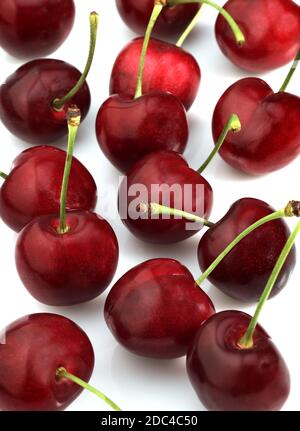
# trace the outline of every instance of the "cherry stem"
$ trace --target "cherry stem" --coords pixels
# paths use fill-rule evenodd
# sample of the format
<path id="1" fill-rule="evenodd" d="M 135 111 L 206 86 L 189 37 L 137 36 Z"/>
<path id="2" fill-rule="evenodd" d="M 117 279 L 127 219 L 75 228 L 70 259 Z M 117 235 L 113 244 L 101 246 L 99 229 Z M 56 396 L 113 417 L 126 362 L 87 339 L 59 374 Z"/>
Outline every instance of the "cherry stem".
<path id="1" fill-rule="evenodd" d="M 5 180 L 8 176 L 8 175 L 1 171 L 0 172 L 0 177 L 4 179 Z"/>
<path id="2" fill-rule="evenodd" d="M 69 379 L 71 381 L 76 384 L 92 393 L 108 404 L 113 410 L 117 411 L 121 411 L 121 409 L 110 399 L 101 392 L 89 384 L 79 378 L 68 372 L 65 368 L 61 367 L 56 370 L 56 377 L 60 379 L 63 378 Z"/>
<path id="3" fill-rule="evenodd" d="M 219 12 L 225 19 L 229 25 L 236 39 L 238 45 L 243 45 L 245 42 L 245 38 L 240 28 L 236 22 L 228 12 L 223 8 L 217 4 L 210 0 L 167 0 L 167 6 L 174 6 L 182 4 L 195 3 L 200 3 L 209 5 L 219 11 Z"/>
<path id="4" fill-rule="evenodd" d="M 194 222 L 199 223 L 208 227 L 211 227 L 215 224 L 210 221 L 193 214 L 184 211 L 169 207 L 156 203 L 141 203 L 139 206 L 141 212 L 145 213 L 149 213 L 155 215 L 164 215 L 173 216 L 179 219 L 183 218 Z"/>
<path id="5" fill-rule="evenodd" d="M 254 315 L 253 316 L 246 332 L 239 342 L 238 344 L 240 348 L 248 349 L 253 347 L 254 343 L 253 338 L 260 314 L 265 303 L 268 299 L 270 295 L 278 277 L 283 266 L 295 242 L 297 236 L 300 231 L 300 221 L 299 221 L 287 241 L 276 263 L 270 276 L 263 292 L 261 296 Z"/>
<path id="6" fill-rule="evenodd" d="M 206 279 L 214 270 L 217 266 L 237 244 L 249 234 L 253 231 L 267 222 L 281 218 L 286 217 L 294 217 L 292 216 L 300 217 L 300 201 L 290 201 L 285 208 L 274 212 L 262 218 L 251 225 L 243 231 L 225 248 L 200 277 L 196 282 L 200 287 Z"/>
<path id="7" fill-rule="evenodd" d="M 190 23 L 180 37 L 176 43 L 177 48 L 178 47 L 181 47 L 185 41 L 192 31 L 199 21 L 202 14 L 202 7 L 195 15 L 191 22 Z"/>
<path id="8" fill-rule="evenodd" d="M 55 99 L 53 102 L 53 108 L 58 111 L 62 110 L 66 102 L 68 102 L 71 98 L 75 96 L 85 82 L 90 70 L 93 61 L 96 45 L 97 35 L 99 16 L 95 11 L 90 14 L 90 44 L 89 53 L 86 65 L 84 71 L 76 84 L 64 97 Z"/>
<path id="9" fill-rule="evenodd" d="M 142 82 L 146 56 L 149 43 L 151 36 L 152 31 L 159 16 L 163 8 L 166 4 L 166 0 L 155 0 L 154 5 L 152 12 L 146 31 L 143 43 L 140 59 L 138 73 L 137 83 L 136 90 L 134 98 L 138 98 L 142 96 Z"/>
<path id="10" fill-rule="evenodd" d="M 299 50 L 288 73 L 280 89 L 279 88 L 279 92 L 284 92 L 286 89 L 291 80 L 292 77 L 300 61 L 300 50 Z"/>
<path id="11" fill-rule="evenodd" d="M 74 104 L 68 108 L 67 115 L 68 131 L 69 129 L 67 152 L 62 184 L 60 199 L 60 224 L 58 229 L 58 233 L 63 234 L 67 233 L 69 229 L 66 223 L 66 204 L 68 187 L 69 179 L 71 168 L 75 141 L 76 137 L 81 118 L 80 110 Z"/>
<path id="12" fill-rule="evenodd" d="M 224 127 L 222 132 L 214 148 L 206 160 L 197 171 L 200 174 L 204 171 L 214 157 L 219 151 L 227 136 L 230 131 L 234 132 L 235 133 L 239 132 L 241 129 L 241 124 L 239 118 L 236 114 L 232 114 L 228 121 Z"/>

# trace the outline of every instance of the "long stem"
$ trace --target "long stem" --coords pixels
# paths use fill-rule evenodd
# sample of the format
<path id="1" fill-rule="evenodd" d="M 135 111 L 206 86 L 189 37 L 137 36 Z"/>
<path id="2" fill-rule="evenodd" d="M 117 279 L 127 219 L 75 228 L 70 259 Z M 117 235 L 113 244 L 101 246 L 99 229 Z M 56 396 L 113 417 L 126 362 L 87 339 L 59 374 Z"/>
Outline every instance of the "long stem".
<path id="1" fill-rule="evenodd" d="M 0 177 L 4 179 L 5 180 L 8 176 L 8 175 L 1 171 L 0 172 Z"/>
<path id="2" fill-rule="evenodd" d="M 231 28 L 232 32 L 233 32 L 237 42 L 240 45 L 244 44 L 245 40 L 245 38 L 241 30 L 238 25 L 228 12 L 223 8 L 214 2 L 210 0 L 167 0 L 167 6 L 174 6 L 182 4 L 195 3 L 200 3 L 207 4 L 219 11 L 219 12 L 225 19 L 228 23 Z"/>
<path id="3" fill-rule="evenodd" d="M 64 97 L 53 100 L 53 108 L 58 111 L 62 109 L 66 102 L 68 102 L 80 89 L 85 82 L 93 61 L 96 45 L 99 16 L 95 11 L 90 14 L 90 42 L 89 53 L 86 65 L 84 71 L 76 84 Z"/>
<path id="4" fill-rule="evenodd" d="M 81 116 L 80 111 L 77 107 L 73 105 L 68 109 L 67 114 L 67 120 L 69 133 L 68 140 L 67 154 L 64 171 L 60 199 L 60 223 L 58 233 L 62 234 L 67 233 L 69 229 L 66 223 L 66 203 L 68 187 L 69 179 L 71 168 L 75 141 L 79 125 L 80 125 Z"/>
<path id="5" fill-rule="evenodd" d="M 300 220 L 296 226 L 296 227 L 288 239 L 275 265 L 262 294 L 258 304 L 254 315 L 251 320 L 246 332 L 239 342 L 239 347 L 244 348 L 249 348 L 253 347 L 253 338 L 254 334 L 258 321 L 259 316 L 265 303 L 268 299 L 270 295 L 278 277 L 283 266 L 293 246 L 297 236 L 300 231 Z"/>
<path id="6" fill-rule="evenodd" d="M 95 395 L 107 403 L 113 410 L 117 411 L 121 411 L 121 409 L 110 399 L 101 392 L 89 384 L 79 378 L 68 372 L 65 368 L 61 367 L 57 369 L 56 373 L 56 377 L 59 378 L 64 378 L 68 379 L 74 383 L 87 390 Z"/>
<path id="7" fill-rule="evenodd" d="M 300 50 L 299 50 L 288 73 L 280 89 L 279 88 L 279 92 L 284 92 L 286 89 L 297 67 L 300 61 Z"/>
<path id="8" fill-rule="evenodd" d="M 188 26 L 182 34 L 176 43 L 177 48 L 178 47 L 181 47 L 187 38 L 199 21 L 202 14 L 202 7 L 196 14 Z"/>
<path id="9" fill-rule="evenodd" d="M 141 53 L 139 66 L 138 73 L 137 83 L 135 95 L 134 97 L 135 99 L 142 96 L 142 84 L 144 68 L 145 64 L 145 60 L 148 47 L 152 31 L 157 20 L 163 8 L 166 4 L 166 0 L 155 0 L 154 7 L 147 27 L 144 39 Z"/>
<path id="10" fill-rule="evenodd" d="M 198 170 L 199 175 L 203 172 L 220 149 L 226 138 L 228 133 L 231 131 L 235 132 L 235 133 L 240 131 L 241 129 L 241 124 L 239 118 L 236 114 L 232 114 L 228 121 L 224 127 L 222 132 L 214 148 L 206 160 L 201 166 Z"/>

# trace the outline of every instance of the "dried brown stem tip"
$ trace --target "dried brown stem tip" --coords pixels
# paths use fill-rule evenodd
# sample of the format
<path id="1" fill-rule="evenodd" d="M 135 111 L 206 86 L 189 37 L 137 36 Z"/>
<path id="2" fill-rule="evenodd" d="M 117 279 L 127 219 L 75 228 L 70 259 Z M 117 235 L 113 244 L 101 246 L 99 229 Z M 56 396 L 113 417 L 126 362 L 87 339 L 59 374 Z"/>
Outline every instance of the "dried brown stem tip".
<path id="1" fill-rule="evenodd" d="M 169 0 L 155 0 L 154 3 L 154 5 L 160 5 L 164 7 L 167 6 L 167 1 Z"/>
<path id="2" fill-rule="evenodd" d="M 75 105 L 71 105 L 68 109 L 67 114 L 67 119 L 68 125 L 75 127 L 77 127 L 80 125 L 81 115 L 80 109 Z"/>
<path id="3" fill-rule="evenodd" d="M 292 216 L 300 217 L 300 201 L 296 201 L 292 200 L 293 201 L 290 201 L 286 207 L 285 212 L 287 217 L 294 217 Z"/>

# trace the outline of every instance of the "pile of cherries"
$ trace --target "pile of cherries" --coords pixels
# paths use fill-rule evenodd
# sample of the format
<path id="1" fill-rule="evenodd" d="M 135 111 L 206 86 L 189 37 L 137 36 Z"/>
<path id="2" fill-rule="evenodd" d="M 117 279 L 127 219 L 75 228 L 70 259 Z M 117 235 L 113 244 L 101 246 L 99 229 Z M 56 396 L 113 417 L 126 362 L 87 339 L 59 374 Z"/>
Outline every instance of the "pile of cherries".
<path id="1" fill-rule="evenodd" d="M 105 302 L 104 318 L 115 339 L 128 350 L 137 355 L 161 359 L 187 357 L 187 372 L 201 402 L 210 410 L 280 410 L 291 390 L 289 372 L 283 358 L 270 337 L 258 323 L 260 312 L 267 299 L 278 294 L 286 285 L 296 263 L 295 239 L 300 229 L 300 221 L 291 234 L 284 217 L 300 217 L 300 202 L 291 200 L 282 210 L 275 211 L 268 203 L 252 198 L 240 198 L 217 223 L 209 221 L 213 203 L 213 189 L 202 173 L 217 152 L 231 166 L 250 175 L 260 175 L 283 168 L 300 154 L 300 98 L 285 91 L 300 60 L 300 8 L 293 0 L 229 0 L 222 8 L 209 0 L 116 0 L 117 10 L 127 25 L 141 36 L 131 41 L 120 52 L 112 68 L 108 98 L 100 107 L 95 124 L 97 140 L 107 158 L 125 177 L 119 188 L 119 212 L 124 224 L 133 235 L 146 242 L 168 244 L 182 241 L 198 233 L 204 226 L 208 228 L 200 239 L 197 254 L 202 276 L 196 281 L 188 268 L 172 258 L 158 258 L 146 261 L 128 271 L 112 287 Z M 10 173 L 0 172 L 3 182 L 0 191 L 0 216 L 5 224 L 18 233 L 15 256 L 20 279 L 30 294 L 41 303 L 52 306 L 74 305 L 93 300 L 105 291 L 113 279 L 118 263 L 119 251 L 118 240 L 109 222 L 94 212 L 97 200 L 97 187 L 90 173 L 73 155 L 78 127 L 90 111 L 91 95 L 86 79 L 91 66 L 96 46 L 98 15 L 94 11 L 90 15 L 91 34 L 89 54 L 84 72 L 80 72 L 72 65 L 59 60 L 39 57 L 49 55 L 62 44 L 70 32 L 74 21 L 75 7 L 73 0 L 40 0 L 33 2 L 13 0 L 0 3 L 0 46 L 13 56 L 32 59 L 16 70 L 0 87 L 0 119 L 11 133 L 35 146 L 25 150 L 14 161 Z M 98 396 L 116 410 L 121 410 L 116 404 L 88 383 L 94 368 L 94 351 L 88 337 L 74 322 L 57 314 L 39 313 L 18 319 L 6 328 L 0 341 L 0 410 L 63 410 L 86 388 Z M 276 94 L 264 80 L 254 77 L 241 79 L 226 90 L 217 103 L 212 118 L 212 129 L 215 148 L 197 171 L 189 167 L 182 155 L 187 145 L 189 133 L 187 114 L 197 95 L 201 74 L 197 60 L 181 46 L 197 22 L 203 5 L 215 7 L 219 12 L 215 27 L 216 39 L 221 50 L 237 67 L 253 72 L 265 72 L 294 61 L 288 75 Z M 241 302 L 259 302 L 253 317 L 239 311 L 216 312 L 212 301 L 200 287 L 206 278 L 218 289 Z M 145 201 L 130 192 L 137 185 L 142 185 L 150 199 Z M 67 152 L 49 145 L 67 135 Z M 183 33 L 176 44 L 164 41 L 164 37 L 172 38 Z M 153 184 L 162 187 L 153 200 Z M 166 184 L 173 191 L 166 197 L 162 189 Z M 179 205 L 188 199 L 189 211 Z"/>

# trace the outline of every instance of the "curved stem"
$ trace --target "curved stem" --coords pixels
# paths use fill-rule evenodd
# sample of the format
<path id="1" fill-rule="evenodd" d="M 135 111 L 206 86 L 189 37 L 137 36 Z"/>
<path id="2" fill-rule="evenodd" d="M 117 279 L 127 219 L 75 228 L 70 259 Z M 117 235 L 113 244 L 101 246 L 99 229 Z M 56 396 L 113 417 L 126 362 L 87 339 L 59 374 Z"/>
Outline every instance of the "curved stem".
<path id="1" fill-rule="evenodd" d="M 107 403 L 113 410 L 117 411 L 121 411 L 121 409 L 110 399 L 101 392 L 89 384 L 77 377 L 70 373 L 68 373 L 66 369 L 62 367 L 61 367 L 57 369 L 56 373 L 56 377 L 60 379 L 60 378 L 64 378 L 68 379 L 74 383 L 87 390 L 95 395 Z"/>
<path id="2" fill-rule="evenodd" d="M 145 60 L 148 47 L 152 31 L 157 20 L 162 10 L 166 3 L 166 0 L 155 0 L 154 7 L 147 27 L 144 39 L 141 53 L 139 66 L 138 73 L 137 83 L 135 95 L 134 97 L 135 99 L 142 96 L 142 85 L 143 73 L 145 64 Z"/>
<path id="3" fill-rule="evenodd" d="M 279 92 L 284 92 L 286 89 L 297 67 L 300 61 L 300 50 L 299 50 L 288 73 L 282 85 L 279 90 Z"/>
<path id="4" fill-rule="evenodd" d="M 80 110 L 74 105 L 68 109 L 67 116 L 67 120 L 69 133 L 68 140 L 67 154 L 64 171 L 60 199 L 60 224 L 58 229 L 58 233 L 63 234 L 67 233 L 69 229 L 66 223 L 66 203 L 68 187 L 69 179 L 71 168 L 75 141 L 77 133 L 81 118 Z"/>
<path id="5" fill-rule="evenodd" d="M 174 6 L 182 4 L 195 3 L 200 3 L 207 4 L 216 9 L 225 19 L 231 28 L 232 32 L 233 32 L 237 42 L 240 45 L 244 44 L 245 40 L 245 38 L 239 26 L 227 11 L 214 2 L 210 0 L 167 0 L 167 6 Z"/>
<path id="6" fill-rule="evenodd" d="M 63 107 L 80 89 L 85 82 L 93 61 L 96 45 L 99 16 L 95 11 L 90 14 L 90 44 L 89 53 L 86 65 L 84 71 L 81 76 L 79 80 L 76 84 L 64 97 L 57 99 L 53 100 L 53 109 L 60 111 Z"/>
<path id="7" fill-rule="evenodd" d="M 0 172 L 0 177 L 4 179 L 5 180 L 8 176 L 8 175 L 1 171 Z"/>
<path id="8" fill-rule="evenodd" d="M 199 21 L 202 13 L 202 7 L 196 14 L 188 26 L 182 34 L 176 43 L 177 48 L 178 47 L 181 47 L 187 38 Z"/>
<path id="9" fill-rule="evenodd" d="M 241 124 L 239 118 L 236 114 L 232 114 L 228 121 L 224 127 L 222 132 L 214 148 L 206 160 L 201 166 L 198 170 L 198 173 L 201 174 L 206 168 L 214 157 L 219 151 L 227 136 L 227 135 L 230 131 L 235 132 L 235 133 L 240 131 L 241 129 Z"/>
<path id="10" fill-rule="evenodd" d="M 265 303 L 268 299 L 270 295 L 278 277 L 283 266 L 293 246 L 297 236 L 300 231 L 300 221 L 299 221 L 287 241 L 275 265 L 262 294 L 256 309 L 254 316 L 253 316 L 246 332 L 237 345 L 242 348 L 252 348 L 254 343 L 253 340 L 254 333 L 257 325 L 259 316 L 263 307 Z"/>

